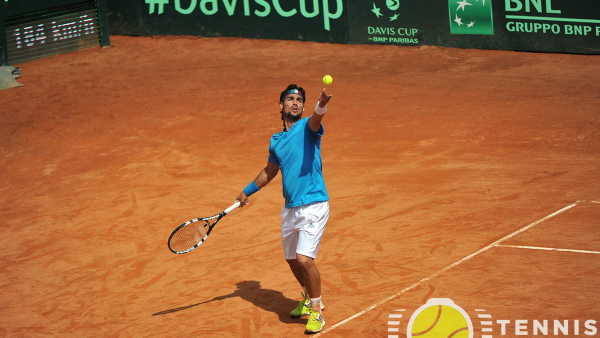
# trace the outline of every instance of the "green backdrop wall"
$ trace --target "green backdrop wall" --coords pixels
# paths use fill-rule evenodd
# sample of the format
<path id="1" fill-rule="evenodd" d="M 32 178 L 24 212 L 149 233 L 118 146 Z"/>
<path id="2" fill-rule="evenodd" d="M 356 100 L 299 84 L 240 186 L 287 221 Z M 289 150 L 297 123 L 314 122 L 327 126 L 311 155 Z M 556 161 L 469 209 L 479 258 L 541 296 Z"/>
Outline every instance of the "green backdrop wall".
<path id="1" fill-rule="evenodd" d="M 100 20 L 101 25 L 109 24 L 111 34 L 134 35 L 186 35 L 212 37 L 218 36 L 293 40 L 358 44 L 424 45 L 468 48 L 589 54 L 600 54 L 600 0 L 307 0 L 106 0 L 107 20 Z M 0 61 L 6 65 L 7 35 L 4 26 L 12 19 L 40 9 L 66 5 L 83 0 L 7 0 L 0 7 Z M 108 27 L 102 26 L 103 38 L 108 42 Z M 105 0 L 96 0 L 104 6 Z"/>
<path id="2" fill-rule="evenodd" d="M 594 0 L 316 0 L 108 0 L 109 23 L 113 34 L 141 35 L 193 35 L 211 37 L 218 36 L 302 40 L 339 43 L 371 44 L 424 45 L 470 48 L 593 54 L 600 54 L 600 1 Z"/>
<path id="3" fill-rule="evenodd" d="M 454 47 L 527 51 L 600 54 L 600 1 L 596 0 L 434 0 L 430 1 L 388 0 L 347 0 L 349 35 L 349 43 L 377 43 L 411 45 L 428 45 Z"/>
<path id="4" fill-rule="evenodd" d="M 36 0 L 3 0 L 7 3 L 6 16 L 9 17 L 29 13 L 35 12 L 48 9 L 67 5 L 79 2 L 82 0 L 42 0 L 44 1 Z"/>
<path id="5" fill-rule="evenodd" d="M 142 35 L 190 35 L 210 37 L 226 36 L 233 37 L 297 40 L 325 42 L 346 43 L 348 39 L 345 1 L 341 0 L 192 0 L 108 0 L 108 12 L 111 34 Z"/>

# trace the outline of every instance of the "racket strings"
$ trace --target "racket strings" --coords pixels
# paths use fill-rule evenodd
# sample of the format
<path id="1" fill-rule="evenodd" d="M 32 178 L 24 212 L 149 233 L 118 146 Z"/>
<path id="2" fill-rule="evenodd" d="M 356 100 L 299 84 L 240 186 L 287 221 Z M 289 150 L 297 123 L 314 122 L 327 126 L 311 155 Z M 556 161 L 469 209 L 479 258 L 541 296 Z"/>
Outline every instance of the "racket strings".
<path id="1" fill-rule="evenodd" d="M 195 246 L 202 241 L 207 234 L 210 226 L 209 222 L 204 220 L 200 220 L 189 224 L 178 230 L 172 237 L 170 241 L 170 246 L 172 250 L 179 252 L 185 251 Z"/>

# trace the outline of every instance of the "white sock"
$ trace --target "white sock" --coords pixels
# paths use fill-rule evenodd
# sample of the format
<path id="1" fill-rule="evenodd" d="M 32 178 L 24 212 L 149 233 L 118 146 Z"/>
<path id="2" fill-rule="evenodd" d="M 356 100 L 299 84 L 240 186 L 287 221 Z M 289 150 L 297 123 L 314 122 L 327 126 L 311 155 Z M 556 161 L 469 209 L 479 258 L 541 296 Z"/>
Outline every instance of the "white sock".
<path id="1" fill-rule="evenodd" d="M 319 298 L 310 298 L 311 303 L 311 307 L 314 304 L 318 304 L 319 306 L 319 312 L 322 307 L 321 297 L 317 297 Z"/>

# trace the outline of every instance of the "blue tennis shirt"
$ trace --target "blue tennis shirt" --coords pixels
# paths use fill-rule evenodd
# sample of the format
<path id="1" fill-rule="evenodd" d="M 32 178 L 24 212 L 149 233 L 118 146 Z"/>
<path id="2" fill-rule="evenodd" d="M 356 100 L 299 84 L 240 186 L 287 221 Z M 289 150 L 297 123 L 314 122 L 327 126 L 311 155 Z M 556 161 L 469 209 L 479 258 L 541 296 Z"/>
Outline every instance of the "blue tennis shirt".
<path id="1" fill-rule="evenodd" d="M 321 150 L 321 138 L 325 131 L 321 124 L 318 132 L 314 132 L 309 126 L 307 117 L 298 121 L 286 132 L 277 133 L 272 136 L 269 148 L 269 162 L 279 165 L 282 174 L 283 192 L 286 209 L 314 202 L 325 201 L 329 199 L 322 173 Z"/>

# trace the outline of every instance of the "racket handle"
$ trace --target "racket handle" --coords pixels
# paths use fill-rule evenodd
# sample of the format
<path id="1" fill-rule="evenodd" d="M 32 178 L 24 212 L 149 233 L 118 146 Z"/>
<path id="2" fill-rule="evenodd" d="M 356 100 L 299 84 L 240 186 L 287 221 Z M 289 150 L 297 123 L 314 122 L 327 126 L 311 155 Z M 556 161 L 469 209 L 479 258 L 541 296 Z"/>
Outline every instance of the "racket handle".
<path id="1" fill-rule="evenodd" d="M 225 216 L 226 215 L 228 214 L 239 207 L 241 202 L 237 201 L 236 202 L 224 211 Z"/>

